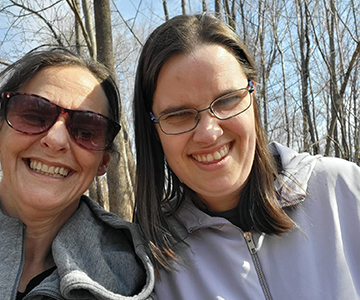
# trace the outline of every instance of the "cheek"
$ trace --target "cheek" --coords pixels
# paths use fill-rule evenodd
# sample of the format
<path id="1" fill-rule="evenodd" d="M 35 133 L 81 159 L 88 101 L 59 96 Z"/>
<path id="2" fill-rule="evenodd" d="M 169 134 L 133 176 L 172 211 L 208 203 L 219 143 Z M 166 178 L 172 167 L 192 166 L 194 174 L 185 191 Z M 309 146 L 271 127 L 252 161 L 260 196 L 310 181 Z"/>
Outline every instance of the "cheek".
<path id="1" fill-rule="evenodd" d="M 255 123 L 255 117 L 253 107 L 252 107 L 242 114 L 238 115 L 236 120 L 238 123 L 239 129 L 242 133 L 242 134 L 251 138 L 251 137 L 255 138 L 256 134 Z"/>
<path id="2" fill-rule="evenodd" d="M 26 135 L 21 133 L 17 132 L 4 123 L 0 131 L 0 153 L 3 152 L 15 152 L 15 153 L 23 150 L 31 144 L 32 144 L 35 139 L 36 141 L 37 136 Z"/>
<path id="3" fill-rule="evenodd" d="M 181 163 L 180 162 L 182 157 L 185 150 L 186 142 L 180 137 L 182 136 L 172 136 L 166 135 L 162 133 L 159 133 L 159 135 L 162 147 L 167 161 L 172 169 L 175 168 L 175 164 Z"/>
<path id="4" fill-rule="evenodd" d="M 231 119 L 225 121 L 226 127 L 233 134 L 239 138 L 243 140 L 254 141 L 256 138 L 255 122 L 253 113 L 248 113 L 250 114 L 242 114 Z"/>
<path id="5" fill-rule="evenodd" d="M 102 159 L 103 155 L 99 153 L 85 150 L 83 149 L 79 149 L 76 152 L 75 156 L 78 163 L 82 168 L 84 170 L 91 176 L 97 172 L 99 166 L 102 161 Z"/>

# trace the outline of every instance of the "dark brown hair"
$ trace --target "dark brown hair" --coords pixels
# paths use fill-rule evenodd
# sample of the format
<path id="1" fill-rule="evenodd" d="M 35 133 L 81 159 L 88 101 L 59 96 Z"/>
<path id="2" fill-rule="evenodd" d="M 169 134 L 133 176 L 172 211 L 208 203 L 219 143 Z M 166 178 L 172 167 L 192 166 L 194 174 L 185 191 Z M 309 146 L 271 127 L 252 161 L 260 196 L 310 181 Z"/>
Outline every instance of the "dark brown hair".
<path id="1" fill-rule="evenodd" d="M 235 56 L 242 68 L 248 80 L 256 81 L 256 73 L 253 59 L 234 31 L 228 26 L 212 16 L 211 15 L 177 16 L 158 27 L 149 37 L 144 46 L 140 57 L 136 76 L 134 100 L 135 137 L 137 161 L 137 181 L 136 192 L 135 221 L 139 223 L 145 236 L 149 242 L 158 267 L 172 268 L 171 263 L 176 256 L 176 250 L 175 245 L 180 239 L 167 223 L 166 218 L 178 208 L 186 195 L 196 196 L 190 189 L 182 184 L 167 164 L 161 144 L 157 136 L 156 130 L 149 114 L 152 110 L 153 98 L 160 69 L 169 58 L 177 54 L 188 54 L 198 46 L 204 44 L 214 44 L 222 46 Z M 267 142 L 262 128 L 257 104 L 254 99 L 254 106 L 256 133 L 256 146 L 254 162 L 249 178 L 240 196 L 239 207 L 241 229 L 245 231 L 252 230 L 269 234 L 281 234 L 291 229 L 294 224 L 279 205 L 273 186 L 277 173 L 274 161 L 267 149 Z M 172 210 L 165 212 L 162 207 L 171 200 Z"/>

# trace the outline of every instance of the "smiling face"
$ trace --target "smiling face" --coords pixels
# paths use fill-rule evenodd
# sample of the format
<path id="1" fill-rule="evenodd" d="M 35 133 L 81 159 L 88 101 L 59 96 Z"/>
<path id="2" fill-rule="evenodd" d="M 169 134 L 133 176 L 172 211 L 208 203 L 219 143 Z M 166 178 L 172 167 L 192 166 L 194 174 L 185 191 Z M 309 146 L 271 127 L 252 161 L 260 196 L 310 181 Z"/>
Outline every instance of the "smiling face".
<path id="1" fill-rule="evenodd" d="M 0 142 L 1 164 L 3 175 L 0 184 L 0 195 L 2 207 L 6 214 L 22 219 L 39 214 L 48 213 L 69 215 L 76 209 L 80 197 L 91 183 L 95 176 L 104 174 L 108 157 L 103 151 L 92 151 L 82 148 L 72 140 L 65 126 L 66 114 L 61 114 L 54 125 L 47 132 L 37 135 L 29 135 L 18 132 L 11 128 L 3 121 L 0 132 Z M 65 108 L 74 109 L 88 110 L 107 115 L 107 99 L 97 79 L 86 69 L 74 66 L 64 67 L 47 67 L 43 69 L 24 85 L 17 92 L 40 95 Z"/>
<path id="2" fill-rule="evenodd" d="M 235 207 L 239 200 L 239 195 L 247 180 L 251 170 L 254 157 L 256 140 L 254 111 L 252 105 L 248 110 L 237 116 L 227 120 L 219 120 L 211 114 L 209 110 L 200 113 L 200 120 L 195 130 L 177 135 L 167 135 L 162 132 L 157 124 L 156 127 L 168 164 L 181 181 L 197 193 L 208 208 L 214 211 L 224 211 Z M 173 111 L 183 108 L 195 108 L 199 110 L 208 107 L 213 100 L 225 94 L 241 88 L 247 87 L 248 81 L 240 65 L 234 56 L 223 47 L 216 45 L 201 45 L 189 54 L 185 55 L 181 54 L 172 57 L 163 65 L 158 76 L 157 85 L 153 100 L 153 112 L 156 118 L 165 112 Z"/>

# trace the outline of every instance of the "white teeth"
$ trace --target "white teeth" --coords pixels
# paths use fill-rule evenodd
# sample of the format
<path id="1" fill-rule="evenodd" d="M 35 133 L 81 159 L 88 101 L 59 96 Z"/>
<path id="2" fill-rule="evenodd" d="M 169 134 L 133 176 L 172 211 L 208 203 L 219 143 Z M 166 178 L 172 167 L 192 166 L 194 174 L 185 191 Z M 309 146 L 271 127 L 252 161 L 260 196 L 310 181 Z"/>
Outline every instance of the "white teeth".
<path id="1" fill-rule="evenodd" d="M 192 155 L 192 157 L 196 160 L 200 162 L 210 162 L 221 159 L 227 155 L 229 151 L 229 145 L 226 145 L 221 149 L 212 153 L 211 153 L 204 155 Z"/>
<path id="2" fill-rule="evenodd" d="M 65 176 L 65 172 L 66 172 L 63 167 L 61 168 L 60 168 L 59 172 L 60 174 Z"/>
<path id="3" fill-rule="evenodd" d="M 206 156 L 206 160 L 209 161 L 213 161 L 214 159 L 214 158 L 212 154 L 209 154 Z"/>
<path id="4" fill-rule="evenodd" d="M 214 159 L 217 160 L 221 158 L 221 154 L 219 152 L 215 152 L 214 155 Z"/>
<path id="5" fill-rule="evenodd" d="M 51 166 L 49 167 L 48 165 L 32 160 L 31 160 L 29 165 L 32 170 L 41 174 L 49 176 L 58 178 L 62 178 L 67 176 L 70 170 L 66 169 L 63 167 L 59 168 L 61 167 L 55 166 L 57 167 Z"/>
<path id="6" fill-rule="evenodd" d="M 37 166 L 35 162 L 34 167 L 34 169 L 40 171 L 41 169 L 41 164 L 37 164 Z"/>

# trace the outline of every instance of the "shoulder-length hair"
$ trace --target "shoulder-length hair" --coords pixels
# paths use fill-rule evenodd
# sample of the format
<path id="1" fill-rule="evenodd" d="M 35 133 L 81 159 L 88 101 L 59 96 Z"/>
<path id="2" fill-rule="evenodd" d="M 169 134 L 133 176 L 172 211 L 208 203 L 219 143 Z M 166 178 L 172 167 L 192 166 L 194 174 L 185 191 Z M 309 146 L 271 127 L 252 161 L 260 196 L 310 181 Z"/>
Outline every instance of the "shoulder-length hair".
<path id="1" fill-rule="evenodd" d="M 175 17 L 158 27 L 149 37 L 144 46 L 140 57 L 135 80 L 134 107 L 135 135 L 137 166 L 136 173 L 137 177 L 135 215 L 135 221 L 139 223 L 145 236 L 149 241 L 150 246 L 158 267 L 172 268 L 171 263 L 176 257 L 175 243 L 180 239 L 167 224 L 166 218 L 176 210 L 182 202 L 185 196 L 190 194 L 193 200 L 197 195 L 181 183 L 166 162 L 165 156 L 153 122 L 149 116 L 152 109 L 154 93 L 156 89 L 158 75 L 163 64 L 174 55 L 190 53 L 196 47 L 203 44 L 215 44 L 223 47 L 235 56 L 242 68 L 248 80 L 256 81 L 256 73 L 253 59 L 235 32 L 229 26 L 207 14 L 189 16 L 184 15 Z M 254 106 L 256 133 L 256 145 L 255 156 L 252 169 L 245 187 L 239 197 L 240 226 L 242 230 L 247 231 L 252 230 L 269 234 L 280 234 L 290 230 L 294 224 L 279 205 L 273 186 L 277 173 L 274 161 L 267 149 L 267 142 L 261 124 L 258 106 L 254 99 Z M 169 211 L 162 209 L 170 200 L 173 209 Z"/>

